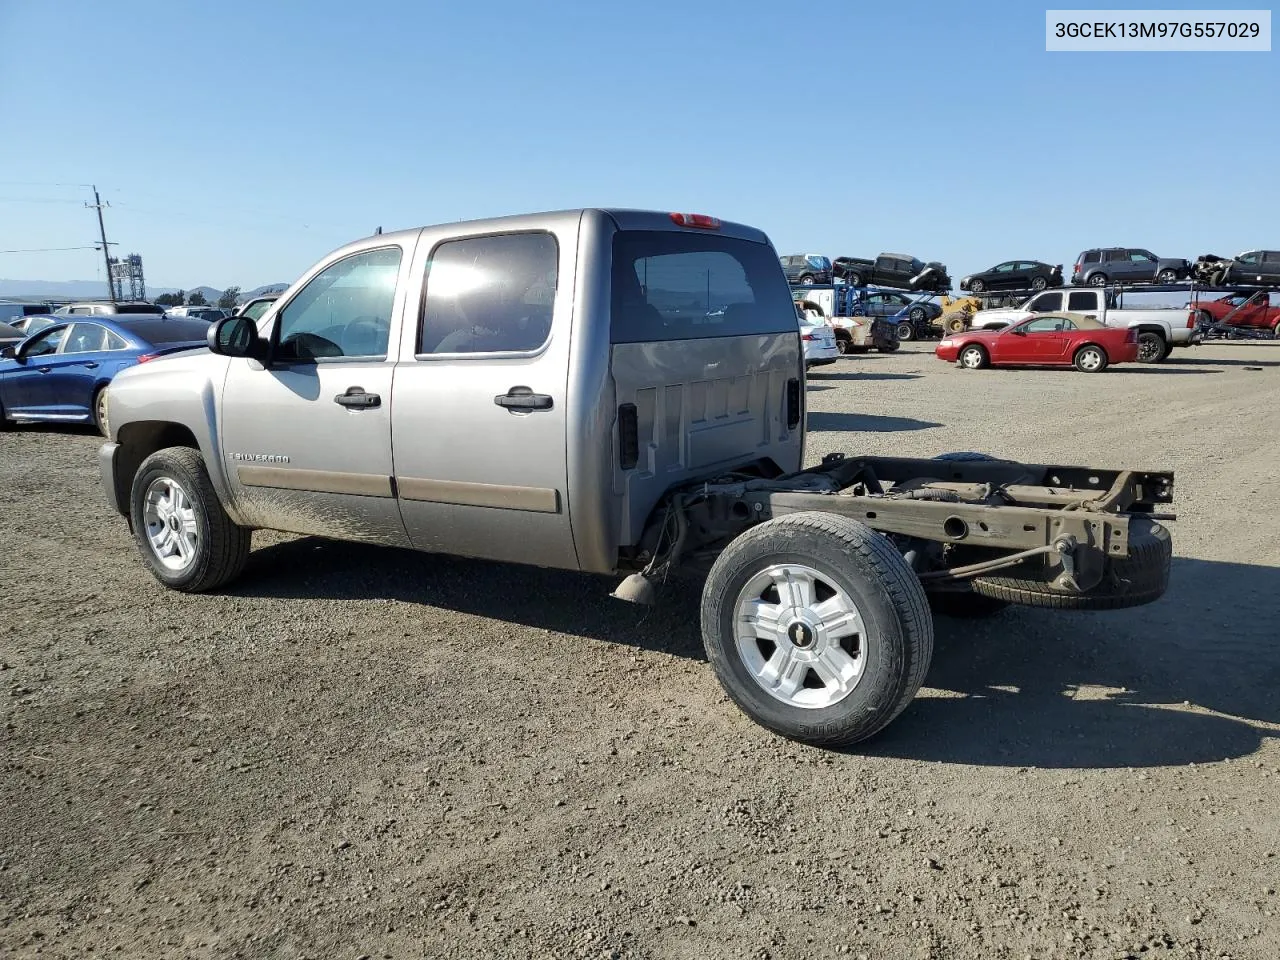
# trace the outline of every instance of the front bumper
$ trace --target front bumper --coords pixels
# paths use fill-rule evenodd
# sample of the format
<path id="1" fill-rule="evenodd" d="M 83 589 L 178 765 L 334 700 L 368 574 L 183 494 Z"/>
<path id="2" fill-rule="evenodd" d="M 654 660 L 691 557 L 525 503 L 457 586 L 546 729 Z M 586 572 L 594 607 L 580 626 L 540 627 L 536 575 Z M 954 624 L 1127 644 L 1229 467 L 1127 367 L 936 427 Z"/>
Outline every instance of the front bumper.
<path id="1" fill-rule="evenodd" d="M 122 515 L 127 513 L 125 506 L 121 504 L 116 479 L 116 463 L 121 444 L 111 442 L 107 442 L 100 447 L 98 455 L 100 472 L 104 494 L 108 503 L 115 512 Z"/>

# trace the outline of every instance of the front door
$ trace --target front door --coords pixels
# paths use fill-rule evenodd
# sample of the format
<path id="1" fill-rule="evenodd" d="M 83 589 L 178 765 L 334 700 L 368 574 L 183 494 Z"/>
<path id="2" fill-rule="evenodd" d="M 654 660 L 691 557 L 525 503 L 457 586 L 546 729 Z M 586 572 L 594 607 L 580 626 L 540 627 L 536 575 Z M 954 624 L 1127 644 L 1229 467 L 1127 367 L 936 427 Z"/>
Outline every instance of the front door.
<path id="1" fill-rule="evenodd" d="M 1047 316 L 1034 319 L 1021 326 L 1024 332 L 1025 352 L 1029 358 L 1028 362 L 1051 364 L 1061 362 L 1066 357 L 1071 345 L 1071 336 L 1074 326 L 1069 319 L 1059 316 Z"/>
<path id="2" fill-rule="evenodd" d="M 45 330 L 23 343 L 22 362 L 15 361 L 11 370 L 4 378 L 4 390 L 3 401 L 6 410 L 13 414 L 48 416 L 54 401 L 50 378 L 58 360 L 58 350 L 68 330 L 68 326 L 61 325 Z"/>
<path id="3" fill-rule="evenodd" d="M 406 267 L 412 253 L 390 243 L 343 256 L 321 267 L 297 294 L 264 319 L 270 338 L 272 356 L 265 367 L 253 359 L 231 359 L 223 389 L 221 444 L 226 470 L 236 488 L 235 501 L 242 522 L 268 528 L 395 545 L 408 545 L 393 492 L 391 442 L 391 397 L 398 344 L 389 335 L 403 303 L 402 265 Z"/>
<path id="4" fill-rule="evenodd" d="M 567 509 L 566 400 L 577 220 L 571 229 L 512 233 L 432 241 L 424 233 L 415 270 L 415 288 L 423 291 L 422 309 L 407 312 L 420 319 L 416 329 L 406 326 L 396 378 L 392 418 L 396 483 L 402 514 L 413 547 L 428 551 L 508 560 L 550 567 L 578 568 Z"/>

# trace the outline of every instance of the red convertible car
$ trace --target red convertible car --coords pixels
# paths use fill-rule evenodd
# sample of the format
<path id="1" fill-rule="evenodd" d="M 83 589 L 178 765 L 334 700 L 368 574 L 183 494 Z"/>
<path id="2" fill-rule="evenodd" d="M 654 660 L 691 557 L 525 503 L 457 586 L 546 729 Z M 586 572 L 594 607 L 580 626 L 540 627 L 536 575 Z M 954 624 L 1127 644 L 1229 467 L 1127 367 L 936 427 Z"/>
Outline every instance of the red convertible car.
<path id="1" fill-rule="evenodd" d="M 1076 313 L 1039 314 L 1006 328 L 948 335 L 938 343 L 935 352 L 939 359 L 958 363 L 966 369 L 979 369 L 990 366 L 1073 366 L 1078 370 L 1089 373 L 1101 372 L 1111 364 L 1137 361 L 1138 349 L 1136 330 L 1108 327 L 1095 319 Z"/>
<path id="2" fill-rule="evenodd" d="M 1212 300 L 1201 300 L 1194 304 L 1200 324 L 1205 326 L 1226 321 L 1229 327 L 1252 329 L 1270 330 L 1276 338 L 1280 340 L 1280 294 L 1266 291 L 1231 294 Z"/>

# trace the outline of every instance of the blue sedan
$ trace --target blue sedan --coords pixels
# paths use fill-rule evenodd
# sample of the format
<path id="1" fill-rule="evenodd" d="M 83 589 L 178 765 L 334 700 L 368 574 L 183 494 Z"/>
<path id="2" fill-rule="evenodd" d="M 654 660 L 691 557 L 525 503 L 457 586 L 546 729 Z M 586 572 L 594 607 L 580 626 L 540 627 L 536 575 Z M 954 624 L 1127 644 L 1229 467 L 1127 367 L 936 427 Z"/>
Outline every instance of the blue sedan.
<path id="1" fill-rule="evenodd" d="M 11 421 L 46 421 L 95 424 L 104 434 L 108 434 L 106 388 L 116 374 L 127 367 L 171 352 L 205 345 L 209 323 L 178 319 L 141 318 L 132 320 L 122 317 L 67 320 L 60 317 L 14 347 L 6 347 L 0 360 L 0 430 Z"/>

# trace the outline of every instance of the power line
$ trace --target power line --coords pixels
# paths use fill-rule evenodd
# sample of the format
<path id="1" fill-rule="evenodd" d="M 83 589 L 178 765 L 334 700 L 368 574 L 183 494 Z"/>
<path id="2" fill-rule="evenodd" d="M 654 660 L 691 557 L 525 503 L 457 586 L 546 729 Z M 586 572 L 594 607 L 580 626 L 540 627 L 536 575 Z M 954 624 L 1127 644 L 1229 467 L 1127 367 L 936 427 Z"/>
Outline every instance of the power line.
<path id="1" fill-rule="evenodd" d="M 0 254 L 42 253 L 49 252 L 77 251 L 82 250 L 96 250 L 100 248 L 97 244 L 90 246 L 82 246 L 58 248 L 40 248 L 18 249 L 0 250 Z"/>

